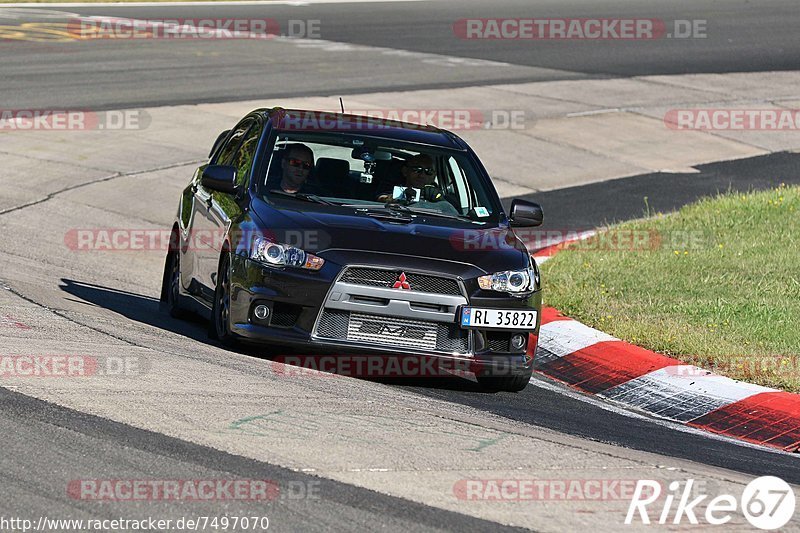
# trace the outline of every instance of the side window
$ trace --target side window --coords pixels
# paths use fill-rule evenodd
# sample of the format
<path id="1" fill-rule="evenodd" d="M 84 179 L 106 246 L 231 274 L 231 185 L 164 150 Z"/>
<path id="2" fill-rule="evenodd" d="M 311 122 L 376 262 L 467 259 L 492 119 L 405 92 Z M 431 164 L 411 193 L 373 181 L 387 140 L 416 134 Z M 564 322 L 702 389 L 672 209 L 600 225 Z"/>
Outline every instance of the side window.
<path id="1" fill-rule="evenodd" d="M 243 138 L 254 121 L 251 119 L 247 119 L 239 124 L 220 151 L 214 163 L 222 165 L 227 165 L 231 164 L 233 157 Z"/>
<path id="2" fill-rule="evenodd" d="M 237 168 L 236 177 L 236 182 L 237 186 L 246 186 L 253 164 L 256 154 L 256 152 L 262 129 L 259 124 L 255 124 L 244 136 L 244 140 L 232 160 L 230 164 Z"/>

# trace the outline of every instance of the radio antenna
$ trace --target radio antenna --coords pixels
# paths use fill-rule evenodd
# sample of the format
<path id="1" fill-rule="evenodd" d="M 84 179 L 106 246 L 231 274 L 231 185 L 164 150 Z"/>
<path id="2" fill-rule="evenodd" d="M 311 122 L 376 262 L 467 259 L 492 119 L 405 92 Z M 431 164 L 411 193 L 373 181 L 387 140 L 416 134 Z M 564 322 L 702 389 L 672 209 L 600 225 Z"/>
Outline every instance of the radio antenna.
<path id="1" fill-rule="evenodd" d="M 345 112 L 343 104 L 343 100 L 342 97 L 339 97 L 340 104 L 341 110 L 341 111 L 344 115 Z"/>

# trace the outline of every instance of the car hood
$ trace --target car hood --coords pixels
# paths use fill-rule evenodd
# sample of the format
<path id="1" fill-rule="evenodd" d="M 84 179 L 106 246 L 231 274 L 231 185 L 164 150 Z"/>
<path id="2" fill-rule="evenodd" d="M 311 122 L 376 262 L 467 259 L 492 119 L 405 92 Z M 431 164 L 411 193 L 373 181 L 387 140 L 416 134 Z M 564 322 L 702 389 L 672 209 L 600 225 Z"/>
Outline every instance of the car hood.
<path id="1" fill-rule="evenodd" d="M 260 221 L 260 230 L 274 241 L 295 246 L 325 258 L 341 249 L 421 257 L 470 264 L 488 273 L 505 270 L 526 268 L 529 264 L 529 253 L 522 242 L 508 226 L 474 224 L 464 221 L 422 215 L 414 217 L 411 223 L 399 216 L 397 221 L 390 220 L 392 213 L 377 209 L 373 213 L 383 212 L 386 216 L 377 218 L 362 210 L 306 203 L 299 206 L 297 201 L 282 203 L 280 210 L 258 199 L 253 204 L 254 222 Z M 285 207 L 291 202 L 292 208 Z"/>

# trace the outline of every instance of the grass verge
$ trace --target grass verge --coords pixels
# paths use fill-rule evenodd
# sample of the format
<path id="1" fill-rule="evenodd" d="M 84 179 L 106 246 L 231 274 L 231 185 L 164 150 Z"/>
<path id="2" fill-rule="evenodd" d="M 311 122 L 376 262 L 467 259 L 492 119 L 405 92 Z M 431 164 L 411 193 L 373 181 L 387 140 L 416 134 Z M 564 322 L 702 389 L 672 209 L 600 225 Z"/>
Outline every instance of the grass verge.
<path id="1" fill-rule="evenodd" d="M 734 378 L 796 392 L 800 391 L 800 187 L 781 186 L 773 190 L 745 194 L 728 193 L 683 207 L 679 212 L 613 226 L 592 239 L 566 248 L 542 266 L 545 303 L 580 321 L 631 343 Z"/>

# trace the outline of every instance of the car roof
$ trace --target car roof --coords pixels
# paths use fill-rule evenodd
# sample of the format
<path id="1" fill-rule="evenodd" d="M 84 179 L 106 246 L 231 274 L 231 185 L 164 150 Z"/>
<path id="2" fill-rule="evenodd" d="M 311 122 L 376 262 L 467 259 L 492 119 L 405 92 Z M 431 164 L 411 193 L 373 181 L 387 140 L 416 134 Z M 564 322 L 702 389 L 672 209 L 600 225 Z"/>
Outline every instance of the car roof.
<path id="1" fill-rule="evenodd" d="M 273 127 L 280 131 L 292 132 L 290 131 L 329 133 L 342 133 L 392 139 L 455 149 L 464 150 L 465 146 L 458 136 L 448 131 L 431 126 L 369 116 L 323 111 L 295 109 L 286 109 L 277 107 L 260 109 L 253 112 L 273 120 Z"/>

